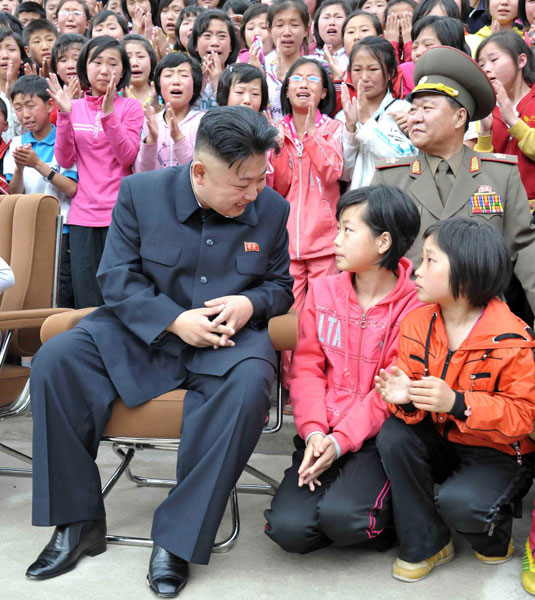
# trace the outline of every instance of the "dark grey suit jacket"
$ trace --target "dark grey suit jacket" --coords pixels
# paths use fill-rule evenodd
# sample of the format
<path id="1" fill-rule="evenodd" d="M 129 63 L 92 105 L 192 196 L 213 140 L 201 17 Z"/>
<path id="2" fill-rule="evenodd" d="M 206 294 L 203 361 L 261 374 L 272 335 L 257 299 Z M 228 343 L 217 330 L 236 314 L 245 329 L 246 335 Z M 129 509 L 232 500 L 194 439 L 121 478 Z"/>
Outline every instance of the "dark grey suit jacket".
<path id="1" fill-rule="evenodd" d="M 270 317 L 287 312 L 293 302 L 292 289 L 293 280 L 289 273 L 288 237 L 286 226 L 289 210 L 289 203 L 270 188 L 265 188 L 254 203 L 250 203 L 240 217 L 229 219 L 212 212 L 204 221 L 190 183 L 189 165 L 129 176 L 122 181 L 98 275 L 105 304 L 82 321 L 79 325 L 93 337 L 112 380 L 124 402 L 129 406 L 135 406 L 180 385 L 189 371 L 212 375 L 223 375 L 233 366 L 247 357 L 262 358 L 275 364 L 276 358 L 265 327 Z M 178 337 L 170 333 L 161 336 L 168 325 L 184 311 L 204 306 L 206 300 L 231 294 L 243 294 L 250 298 L 254 307 L 253 319 L 233 338 L 237 345 L 231 348 L 195 348 L 187 345 Z"/>

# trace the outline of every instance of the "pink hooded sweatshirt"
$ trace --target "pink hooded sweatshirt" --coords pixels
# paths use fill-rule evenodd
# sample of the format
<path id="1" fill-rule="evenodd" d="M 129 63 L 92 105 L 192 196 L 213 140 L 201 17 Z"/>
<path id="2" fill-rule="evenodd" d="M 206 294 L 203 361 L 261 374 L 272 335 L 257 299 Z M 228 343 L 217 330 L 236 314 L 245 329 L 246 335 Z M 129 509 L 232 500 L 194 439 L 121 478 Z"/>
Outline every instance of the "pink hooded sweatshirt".
<path id="1" fill-rule="evenodd" d="M 387 405 L 375 392 L 374 378 L 381 368 L 387 368 L 396 362 L 400 323 L 404 316 L 420 305 L 413 282 L 410 278 L 413 263 L 403 257 L 399 263 L 397 284 L 389 294 L 365 313 L 360 306 L 352 284 L 352 272 L 317 279 L 311 282 L 299 326 L 298 344 L 293 356 L 289 380 L 290 395 L 297 432 L 305 441 L 312 432 L 331 434 L 339 445 L 341 455 L 359 450 L 365 440 L 376 436 L 390 413 Z"/>
<path id="2" fill-rule="evenodd" d="M 302 141 L 297 138 L 292 116 L 288 114 L 282 121 L 285 136 L 284 145 L 279 154 L 273 153 L 270 158 L 270 167 L 273 171 L 266 182 L 290 202 L 290 213 L 287 225 L 289 236 L 289 252 L 292 260 L 303 260 L 334 254 L 334 242 L 337 232 L 336 205 L 340 196 L 339 179 L 342 173 L 343 162 L 342 153 L 342 123 L 316 111 L 316 130 L 312 136 L 305 134 Z"/>
<path id="3" fill-rule="evenodd" d="M 144 116 L 141 104 L 133 98 L 126 98 L 116 95 L 113 105 L 114 111 L 106 116 L 102 112 L 103 95 L 99 97 L 86 94 L 84 98 L 72 101 L 72 111 L 65 113 L 58 111 L 55 154 L 60 166 L 68 168 L 76 161 L 79 178 L 77 191 L 72 200 L 68 220 L 69 224 L 91 227 L 106 227 L 110 225 L 112 211 L 116 201 L 122 177 L 132 174 L 132 167 L 139 149 L 141 130 Z"/>

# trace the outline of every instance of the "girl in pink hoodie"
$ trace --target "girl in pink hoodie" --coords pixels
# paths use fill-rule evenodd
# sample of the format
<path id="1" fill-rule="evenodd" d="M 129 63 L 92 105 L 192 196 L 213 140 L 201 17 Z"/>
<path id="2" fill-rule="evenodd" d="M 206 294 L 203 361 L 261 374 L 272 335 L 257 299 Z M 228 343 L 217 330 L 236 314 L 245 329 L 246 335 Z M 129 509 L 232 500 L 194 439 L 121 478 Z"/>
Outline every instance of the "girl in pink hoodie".
<path id="1" fill-rule="evenodd" d="M 420 304 L 411 278 L 412 263 L 403 257 L 415 239 L 420 229 L 420 216 L 412 200 L 396 187 L 377 185 L 349 191 L 337 203 L 338 234 L 334 243 L 337 265 L 342 274 L 316 279 L 311 283 L 299 324 L 299 340 L 293 358 L 289 381 L 291 399 L 297 431 L 292 465 L 288 470 L 266 515 L 266 534 L 288 552 L 307 553 L 332 543 L 343 546 L 367 543 L 372 547 L 383 549 L 392 543 L 393 533 L 389 482 L 384 472 L 374 440 L 389 413 L 388 407 L 375 392 L 374 378 L 380 369 L 395 363 L 400 322 L 405 315 Z"/>
<path id="2" fill-rule="evenodd" d="M 75 308 L 101 305 L 103 301 L 96 278 L 96 274 L 104 246 L 106 236 L 122 178 L 132 173 L 132 167 L 138 151 L 143 120 L 143 109 L 137 99 L 118 96 L 117 90 L 128 84 L 130 77 L 130 65 L 127 53 L 117 40 L 107 35 L 90 39 L 81 49 L 77 63 L 78 77 L 83 88 L 91 90 L 81 99 L 71 100 L 66 86 L 61 87 L 55 73 L 48 79 L 50 95 L 55 99 L 58 109 L 55 154 L 60 166 L 69 166 L 76 162 L 79 176 L 77 192 L 72 199 L 68 222 L 72 278 Z"/>

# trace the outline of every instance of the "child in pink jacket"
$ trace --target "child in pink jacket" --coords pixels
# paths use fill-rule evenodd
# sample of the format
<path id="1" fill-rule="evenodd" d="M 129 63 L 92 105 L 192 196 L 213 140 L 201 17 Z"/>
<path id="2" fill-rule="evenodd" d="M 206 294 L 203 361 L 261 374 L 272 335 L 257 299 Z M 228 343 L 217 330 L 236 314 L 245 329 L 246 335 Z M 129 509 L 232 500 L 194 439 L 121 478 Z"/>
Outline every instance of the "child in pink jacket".
<path id="1" fill-rule="evenodd" d="M 336 210 L 339 230 L 335 243 L 336 263 L 342 274 L 317 279 L 311 283 L 299 325 L 299 339 L 290 371 L 290 394 L 297 431 L 292 465 L 287 471 L 269 510 L 265 514 L 267 535 L 289 552 L 306 553 L 331 544 L 346 546 L 367 543 L 379 550 L 392 543 L 393 533 L 389 482 L 383 469 L 374 440 L 389 413 L 388 408 L 375 391 L 374 376 L 396 360 L 400 321 L 411 310 L 420 305 L 411 279 L 412 265 L 404 256 L 419 232 L 420 216 L 412 200 L 402 191 L 391 186 L 377 185 L 350 191 L 339 200 Z"/>
<path id="2" fill-rule="evenodd" d="M 58 109 L 55 154 L 60 166 L 68 168 L 76 161 L 78 173 L 78 185 L 76 194 L 72 199 L 68 222 L 72 279 L 75 309 L 101 305 L 103 301 L 96 278 L 96 274 L 104 246 L 106 236 L 122 178 L 132 173 L 132 167 L 138 151 L 143 120 L 143 109 L 137 99 L 118 96 L 117 90 L 128 84 L 130 77 L 130 65 L 128 56 L 117 40 L 108 36 L 100 36 L 87 41 L 81 50 L 77 63 L 78 77 L 83 88 L 91 90 L 81 99 L 71 100 L 66 87 L 62 87 L 53 73 L 48 81 L 50 95 L 55 99 Z"/>
<path id="3" fill-rule="evenodd" d="M 158 62 L 154 74 L 154 83 L 157 95 L 163 98 L 165 108 L 156 115 L 153 106 L 145 107 L 145 120 L 140 147 L 134 166 L 134 172 L 157 170 L 172 166 L 186 164 L 192 160 L 197 131 L 203 112 L 191 108 L 200 96 L 203 77 L 200 64 L 196 60 L 181 52 L 176 52 L 167 55 Z"/>
<path id="4" fill-rule="evenodd" d="M 336 204 L 339 198 L 339 180 L 343 168 L 342 147 L 342 124 L 326 115 L 333 113 L 335 105 L 335 92 L 331 79 L 318 61 L 305 57 L 297 60 L 289 69 L 281 89 L 281 104 L 285 116 L 280 125 L 283 142 L 281 152 L 271 156 L 272 174 L 267 182 L 290 202 L 290 213 L 287 225 L 289 234 L 290 271 L 294 279 L 294 306 L 299 317 L 304 305 L 306 293 L 310 282 L 317 277 L 337 273 L 333 244 L 337 226 L 335 215 Z M 288 371 L 288 361 L 285 361 L 285 375 Z"/>

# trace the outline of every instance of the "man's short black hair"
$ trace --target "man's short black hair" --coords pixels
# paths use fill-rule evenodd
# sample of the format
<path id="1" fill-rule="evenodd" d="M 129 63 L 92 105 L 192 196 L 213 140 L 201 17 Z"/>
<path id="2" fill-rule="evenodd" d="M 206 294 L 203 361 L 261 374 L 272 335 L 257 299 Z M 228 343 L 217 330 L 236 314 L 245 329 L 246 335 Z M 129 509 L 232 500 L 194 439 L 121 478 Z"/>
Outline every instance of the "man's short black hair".
<path id="1" fill-rule="evenodd" d="M 91 86 L 87 76 L 87 69 L 88 61 L 96 59 L 103 51 L 109 48 L 117 48 L 120 54 L 122 65 L 122 75 L 118 82 L 116 82 L 116 88 L 119 90 L 129 84 L 131 73 L 130 63 L 126 51 L 119 41 L 107 35 L 89 39 L 81 49 L 77 63 L 77 73 L 82 88 L 90 90 Z"/>
<path id="2" fill-rule="evenodd" d="M 265 116 L 247 107 L 238 106 L 230 107 L 216 107 L 205 113 L 200 122 L 195 143 L 195 152 L 206 150 L 232 167 L 236 163 L 241 163 L 252 155 L 265 153 L 270 149 L 278 150 L 276 139 L 278 132 L 276 128 L 270 126 Z"/>
<path id="3" fill-rule="evenodd" d="M 423 240 L 431 236 L 436 244 L 448 257 L 450 264 L 450 290 L 454 299 L 464 296 L 474 308 L 484 306 L 494 297 L 503 295 L 509 285 L 512 269 L 508 248 L 502 234 L 495 228 L 475 218 L 456 217 L 434 223 L 424 231 Z"/>
<path id="4" fill-rule="evenodd" d="M 193 85 L 193 95 L 190 101 L 190 106 L 194 104 L 201 94 L 203 77 L 200 63 L 195 59 L 182 52 L 174 52 L 165 56 L 158 62 L 154 72 L 154 83 L 157 94 L 161 96 L 161 87 L 160 82 L 163 69 L 170 68 L 175 68 L 184 63 L 189 64 L 192 73 Z"/>
<path id="5" fill-rule="evenodd" d="M 394 186 L 380 184 L 360 188 L 346 192 L 338 201 L 336 209 L 336 217 L 339 221 L 345 209 L 351 206 L 366 205 L 361 217 L 376 238 L 385 232 L 389 233 L 392 241 L 391 246 L 379 261 L 379 266 L 394 272 L 398 267 L 399 261 L 406 253 L 412 245 L 420 230 L 420 214 L 413 201 L 405 192 Z"/>
<path id="6" fill-rule="evenodd" d="M 48 85 L 45 78 L 34 75 L 25 75 L 17 79 L 13 85 L 10 96 L 12 101 L 19 94 L 23 95 L 36 96 L 43 100 L 45 104 L 50 100 L 50 96 L 47 91 L 48 89 Z"/>
<path id="7" fill-rule="evenodd" d="M 34 20 L 27 24 L 23 31 L 23 41 L 25 46 L 29 46 L 31 36 L 38 31 L 46 31 L 51 33 L 57 38 L 59 34 L 57 29 L 54 24 L 49 21 L 45 18 Z"/>

